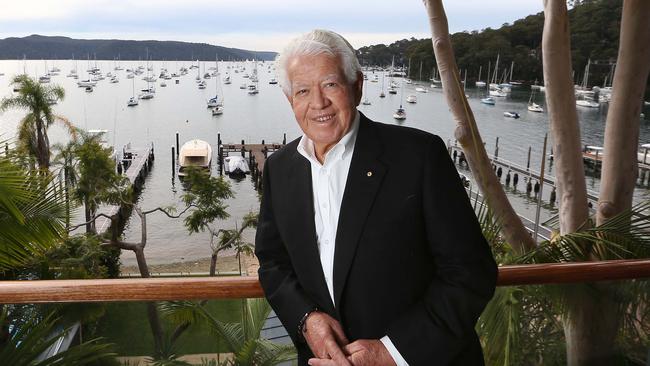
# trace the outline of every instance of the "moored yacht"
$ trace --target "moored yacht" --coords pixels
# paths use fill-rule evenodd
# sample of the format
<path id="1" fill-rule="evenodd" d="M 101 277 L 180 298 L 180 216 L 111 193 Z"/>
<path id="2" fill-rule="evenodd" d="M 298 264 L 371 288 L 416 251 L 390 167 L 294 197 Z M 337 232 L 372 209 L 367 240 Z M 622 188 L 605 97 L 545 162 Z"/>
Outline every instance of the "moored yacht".
<path id="1" fill-rule="evenodd" d="M 212 147 L 205 141 L 198 139 L 193 139 L 183 144 L 180 149 L 179 156 L 179 169 L 178 173 L 179 177 L 186 176 L 188 167 L 198 167 L 205 170 L 209 173 L 210 172 L 212 157 Z"/>

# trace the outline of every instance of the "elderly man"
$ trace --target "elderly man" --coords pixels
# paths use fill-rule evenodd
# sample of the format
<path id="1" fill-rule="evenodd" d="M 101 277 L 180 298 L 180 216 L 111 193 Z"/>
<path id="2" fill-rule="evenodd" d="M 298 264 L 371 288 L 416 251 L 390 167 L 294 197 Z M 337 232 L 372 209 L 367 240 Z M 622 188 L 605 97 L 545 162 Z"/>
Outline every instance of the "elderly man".
<path id="1" fill-rule="evenodd" d="M 363 79 L 360 65 L 350 44 L 335 32 L 315 30 L 291 41 L 277 59 L 281 84 L 304 135 L 269 157 L 264 170 L 263 194 L 256 240 L 256 253 L 260 262 L 259 277 L 266 296 L 297 347 L 300 365 L 477 365 L 483 363 L 482 351 L 474 329 L 475 322 L 493 293 L 496 279 L 496 266 L 465 192 L 444 144 L 439 137 L 419 130 L 373 122 L 355 109 L 361 100 Z"/>

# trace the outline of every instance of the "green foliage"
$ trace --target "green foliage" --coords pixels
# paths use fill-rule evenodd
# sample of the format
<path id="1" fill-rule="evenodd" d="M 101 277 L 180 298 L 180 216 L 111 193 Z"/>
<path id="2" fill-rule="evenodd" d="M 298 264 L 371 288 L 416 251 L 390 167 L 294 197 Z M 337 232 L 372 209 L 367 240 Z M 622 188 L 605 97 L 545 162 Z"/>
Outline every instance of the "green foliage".
<path id="1" fill-rule="evenodd" d="M 31 316 L 16 323 L 10 323 L 7 339 L 0 343 L 0 364 L 4 365 L 21 366 L 77 365 L 88 365 L 95 364 L 99 361 L 112 359 L 116 355 L 110 351 L 111 344 L 104 344 L 100 338 L 94 339 L 72 346 L 66 350 L 43 360 L 38 359 L 40 355 L 56 342 L 61 336 L 68 332 L 69 328 L 61 328 L 58 324 L 58 318 L 52 314 L 42 317 Z M 0 312 L 0 324 L 7 324 L 8 319 L 7 308 L 3 306 Z"/>
<path id="2" fill-rule="evenodd" d="M 74 132 L 69 121 L 63 117 L 54 114 L 50 101 L 63 100 L 65 93 L 63 87 L 52 84 L 44 85 L 24 74 L 13 77 L 11 84 L 19 88 L 18 95 L 3 98 L 0 102 L 0 112 L 15 108 L 24 109 L 28 111 L 25 117 L 21 120 L 18 130 L 18 148 L 19 152 L 32 158 L 32 166 L 35 161 L 42 171 L 47 171 L 50 165 L 50 150 L 49 139 L 47 135 L 47 129 L 56 121 L 62 122 L 65 126 L 69 128 L 74 137 Z"/>
<path id="3" fill-rule="evenodd" d="M 100 204 L 116 204 L 125 199 L 126 191 L 125 187 L 127 179 L 116 173 L 116 162 L 111 156 L 110 149 L 103 147 L 100 141 L 101 135 L 91 135 L 81 132 L 81 138 L 79 142 L 74 144 L 73 151 L 77 161 L 76 165 L 77 169 L 77 174 L 76 187 L 74 191 L 75 197 L 83 203 L 93 216 Z"/>
<path id="4" fill-rule="evenodd" d="M 39 279 L 84 279 L 118 277 L 119 273 L 119 249 L 105 246 L 101 246 L 101 242 L 96 236 L 81 234 L 62 239 L 64 240 L 40 256 L 34 259 L 34 263 L 31 266 Z"/>
<path id="5" fill-rule="evenodd" d="M 51 177 L 27 172 L 10 157 L 0 155 L 0 273 L 23 266 L 34 256 L 43 253 L 54 245 L 64 235 L 65 205 L 64 197 L 57 189 Z"/>
<path id="6" fill-rule="evenodd" d="M 194 233 L 201 232 L 209 228 L 209 225 L 215 220 L 228 218 L 229 216 L 226 210 L 228 206 L 223 201 L 234 196 L 228 182 L 221 177 L 212 177 L 199 169 L 195 168 L 190 168 L 188 172 L 185 182 L 187 186 L 187 191 L 182 197 L 185 204 L 189 206 L 194 206 L 195 208 L 190 215 L 183 220 L 190 233 Z"/>
<path id="7" fill-rule="evenodd" d="M 628 364 L 644 360 L 650 340 L 650 309 L 647 305 L 650 301 L 650 280 L 629 280 L 614 283 L 498 287 L 492 300 L 487 306 L 477 324 L 477 330 L 483 343 L 487 365 L 519 365 L 538 364 L 561 365 L 566 363 L 565 336 L 562 320 L 573 311 L 579 311 L 580 305 L 587 301 L 614 301 L 621 318 L 616 341 L 621 364 Z M 644 202 L 615 217 L 603 225 L 558 237 L 540 244 L 537 249 L 521 257 L 514 257 L 507 243 L 497 236 L 490 240 L 497 263 L 505 264 L 576 262 L 594 260 L 646 258 L 650 255 L 650 222 L 647 213 L 650 208 L 650 202 Z M 484 228 L 494 226 L 490 215 L 484 215 L 480 222 Z"/>
<path id="8" fill-rule="evenodd" d="M 224 364 L 233 366 L 272 365 L 297 358 L 293 345 L 279 345 L 261 338 L 261 330 L 271 310 L 270 306 L 265 299 L 246 299 L 243 308 L 242 323 L 224 323 L 218 320 L 204 308 L 202 304 L 188 301 L 163 302 L 159 307 L 162 314 L 172 321 L 180 324 L 187 323 L 191 325 L 208 324 L 214 332 L 222 337 L 225 341 L 228 351 L 233 354 L 234 358 Z"/>

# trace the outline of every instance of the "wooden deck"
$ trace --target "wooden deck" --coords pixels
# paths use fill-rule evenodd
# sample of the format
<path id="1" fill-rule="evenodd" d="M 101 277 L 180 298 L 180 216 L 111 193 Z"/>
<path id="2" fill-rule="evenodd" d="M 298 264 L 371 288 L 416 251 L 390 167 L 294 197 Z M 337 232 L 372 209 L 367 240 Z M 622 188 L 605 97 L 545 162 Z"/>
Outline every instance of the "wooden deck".
<path id="1" fill-rule="evenodd" d="M 122 162 L 126 162 L 127 166 L 124 175 L 135 189 L 141 189 L 145 177 L 149 170 L 154 158 L 154 152 L 153 147 L 149 148 L 142 148 L 126 149 L 123 151 L 124 155 Z M 104 217 L 100 217 L 95 222 L 96 230 L 98 235 L 103 235 L 110 227 L 112 221 Z M 116 205 L 112 205 L 100 212 L 112 217 L 121 210 L 121 207 Z"/>
<path id="2" fill-rule="evenodd" d="M 218 161 L 220 174 L 223 174 L 223 158 L 233 154 L 240 154 L 244 157 L 248 157 L 251 174 L 255 184 L 256 189 L 261 188 L 263 171 L 266 160 L 269 155 L 283 147 L 284 144 L 275 143 L 269 144 L 262 143 L 260 144 L 219 144 Z"/>

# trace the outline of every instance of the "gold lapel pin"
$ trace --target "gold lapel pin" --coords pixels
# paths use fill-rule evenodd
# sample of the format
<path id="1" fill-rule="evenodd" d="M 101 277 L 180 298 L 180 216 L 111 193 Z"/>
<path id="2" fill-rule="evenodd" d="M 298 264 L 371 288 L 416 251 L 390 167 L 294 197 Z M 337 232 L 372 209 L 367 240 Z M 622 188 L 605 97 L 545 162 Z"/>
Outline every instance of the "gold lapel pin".
<path id="1" fill-rule="evenodd" d="M 368 171 L 367 174 L 368 177 L 371 177 L 373 175 L 372 171 Z"/>

